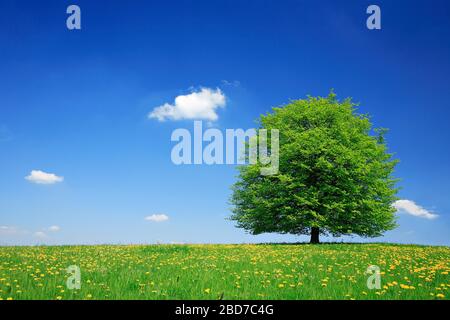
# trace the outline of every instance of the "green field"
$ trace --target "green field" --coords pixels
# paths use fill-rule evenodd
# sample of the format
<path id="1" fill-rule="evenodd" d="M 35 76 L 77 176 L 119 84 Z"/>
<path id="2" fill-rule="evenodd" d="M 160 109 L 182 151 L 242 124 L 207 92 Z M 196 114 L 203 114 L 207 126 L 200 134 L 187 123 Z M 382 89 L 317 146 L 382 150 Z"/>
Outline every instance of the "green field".
<path id="1" fill-rule="evenodd" d="M 281 245 L 159 245 L 26 247 L 0 247 L 0 299 L 204 299 L 449 299 L 450 247 L 442 247 L 376 244 L 359 244 Z M 78 265 L 81 271 L 81 289 L 69 290 L 66 286 L 68 275 L 66 270 L 69 265 Z M 381 288 L 369 290 L 366 283 L 369 276 L 366 272 L 369 265 L 378 265 L 381 273 Z"/>

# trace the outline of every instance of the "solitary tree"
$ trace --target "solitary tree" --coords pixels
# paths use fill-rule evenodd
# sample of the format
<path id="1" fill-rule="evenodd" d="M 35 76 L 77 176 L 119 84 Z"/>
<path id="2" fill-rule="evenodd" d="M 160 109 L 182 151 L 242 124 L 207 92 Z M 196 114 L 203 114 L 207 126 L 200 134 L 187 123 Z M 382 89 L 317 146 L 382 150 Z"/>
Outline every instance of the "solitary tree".
<path id="1" fill-rule="evenodd" d="M 349 99 L 339 102 L 333 92 L 327 97 L 311 97 L 307 99 L 294 101 L 282 107 L 273 108 L 273 112 L 260 116 L 260 129 L 279 129 L 279 171 L 276 175 L 265 176 L 260 174 L 261 163 L 240 166 L 238 180 L 234 185 L 231 200 L 233 206 L 231 219 L 237 221 L 237 226 L 245 229 L 254 234 L 271 232 L 297 234 L 311 234 L 310 243 L 319 243 L 319 234 L 337 236 L 354 234 L 365 237 L 375 237 L 396 227 L 394 211 L 392 204 L 396 199 L 396 180 L 392 176 L 396 162 L 387 151 L 384 136 L 386 129 L 373 129 L 368 115 L 356 113 L 356 105 Z"/>

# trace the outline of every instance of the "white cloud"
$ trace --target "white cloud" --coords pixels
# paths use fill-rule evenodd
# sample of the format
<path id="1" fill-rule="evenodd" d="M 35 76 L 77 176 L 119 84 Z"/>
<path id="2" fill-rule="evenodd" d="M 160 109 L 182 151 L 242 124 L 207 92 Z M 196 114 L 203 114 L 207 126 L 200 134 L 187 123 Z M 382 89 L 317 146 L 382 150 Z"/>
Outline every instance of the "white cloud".
<path id="1" fill-rule="evenodd" d="M 42 239 L 47 238 L 47 237 L 46 233 L 45 233 L 41 231 L 37 231 L 39 232 L 35 232 L 34 235 L 36 237 Z"/>
<path id="2" fill-rule="evenodd" d="M 398 200 L 393 203 L 393 207 L 397 209 L 398 212 L 403 212 L 407 214 L 422 218 L 429 219 L 434 219 L 438 217 L 438 215 L 431 212 L 416 204 L 414 201 L 410 200 L 402 199 L 404 200 Z"/>
<path id="3" fill-rule="evenodd" d="M 23 236 L 29 234 L 29 233 L 27 230 L 14 226 L 1 225 L 0 228 L 0 236 L 11 237 L 18 237 Z"/>
<path id="4" fill-rule="evenodd" d="M 240 81 L 236 80 L 229 81 L 227 80 L 222 80 L 222 85 L 226 86 L 239 87 L 240 85 Z"/>
<path id="5" fill-rule="evenodd" d="M 0 235 L 12 235 L 18 233 L 18 229 L 16 227 L 8 226 L 0 226 Z"/>
<path id="6" fill-rule="evenodd" d="M 52 173 L 48 173 L 38 170 L 32 170 L 30 174 L 31 175 L 26 176 L 25 179 L 33 183 L 40 184 L 52 184 L 60 182 L 61 182 L 65 179 L 62 177 L 60 177 Z"/>
<path id="7" fill-rule="evenodd" d="M 153 215 L 145 217 L 145 220 L 150 221 L 157 222 L 161 222 L 166 221 L 170 218 L 167 215 L 163 214 L 153 214 Z"/>
<path id="8" fill-rule="evenodd" d="M 149 113 L 148 118 L 155 118 L 161 121 L 168 119 L 172 120 L 193 119 L 203 119 L 213 121 L 217 120 L 218 116 L 216 112 L 217 108 L 225 107 L 226 103 L 226 98 L 220 89 L 201 88 L 200 91 L 195 91 L 185 95 L 180 95 L 175 98 L 174 104 L 166 103 L 153 109 L 153 111 Z"/>
<path id="9" fill-rule="evenodd" d="M 59 226 L 55 225 L 51 226 L 48 228 L 48 231 L 55 232 L 57 232 L 61 230 L 61 228 Z"/>

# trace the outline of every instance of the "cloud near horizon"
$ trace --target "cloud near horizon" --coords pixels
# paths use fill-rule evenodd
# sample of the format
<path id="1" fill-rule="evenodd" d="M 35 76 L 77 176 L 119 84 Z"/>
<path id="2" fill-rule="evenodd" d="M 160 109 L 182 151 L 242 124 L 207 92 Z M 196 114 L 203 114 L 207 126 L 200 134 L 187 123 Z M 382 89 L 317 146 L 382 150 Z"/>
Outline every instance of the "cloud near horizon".
<path id="1" fill-rule="evenodd" d="M 39 232 L 35 232 L 33 235 L 37 238 L 38 238 L 42 239 L 47 238 L 47 234 L 41 231 L 37 231 Z"/>
<path id="2" fill-rule="evenodd" d="M 402 199 L 403 200 L 398 200 L 393 203 L 393 207 L 397 209 L 397 212 L 401 212 L 414 216 L 427 219 L 435 219 L 439 216 L 438 215 L 429 211 L 418 205 L 413 201 L 412 200 Z"/>
<path id="3" fill-rule="evenodd" d="M 51 226 L 47 228 L 32 232 L 27 231 L 27 230 L 20 227 L 4 225 L 0 225 L 0 236 L 11 237 L 21 237 L 30 235 L 36 238 L 43 239 L 45 239 L 49 238 L 49 234 L 46 232 L 55 233 L 61 231 L 60 227 L 56 225 Z"/>
<path id="4" fill-rule="evenodd" d="M 148 114 L 149 119 L 156 118 L 158 121 L 173 120 L 193 119 L 215 121 L 219 118 L 216 112 L 216 109 L 225 107 L 226 103 L 226 97 L 220 89 L 202 88 L 198 91 L 194 91 L 189 94 L 176 96 L 174 104 L 166 103 L 153 109 L 153 111 Z"/>
<path id="5" fill-rule="evenodd" d="M 0 225 L 0 236 L 3 235 L 13 235 L 17 233 L 18 233 L 18 229 L 16 227 L 10 226 L 6 226 L 2 225 L 1 227 Z"/>
<path id="6" fill-rule="evenodd" d="M 166 221 L 170 218 L 167 215 L 163 214 L 153 214 L 153 215 L 145 217 L 145 220 L 150 221 L 157 222 L 161 222 Z"/>
<path id="7" fill-rule="evenodd" d="M 47 173 L 40 170 L 32 170 L 30 174 L 31 175 L 26 176 L 25 179 L 33 183 L 40 184 L 53 184 L 64 181 L 64 177 L 61 177 L 56 175 L 52 173 Z"/>

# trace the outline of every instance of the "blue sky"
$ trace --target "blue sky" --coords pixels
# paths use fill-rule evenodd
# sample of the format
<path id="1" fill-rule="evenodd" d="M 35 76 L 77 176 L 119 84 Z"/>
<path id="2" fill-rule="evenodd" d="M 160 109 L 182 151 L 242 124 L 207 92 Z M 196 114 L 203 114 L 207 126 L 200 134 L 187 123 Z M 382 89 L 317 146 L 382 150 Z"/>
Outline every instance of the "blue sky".
<path id="1" fill-rule="evenodd" d="M 271 235 L 250 236 L 226 219 L 230 214 L 228 200 L 236 172 L 233 165 L 174 165 L 171 160 L 171 132 L 177 128 L 193 129 L 192 119 L 159 121 L 147 115 L 157 107 L 206 88 L 220 91 L 226 98 L 226 105 L 215 109 L 218 118 L 211 124 L 220 129 L 254 127 L 256 118 L 273 107 L 309 95 L 327 95 L 332 87 L 341 99 L 350 96 L 360 103 L 360 112 L 371 114 L 374 125 L 391 128 L 387 138 L 391 150 L 401 161 L 396 171 L 401 187 L 400 198 L 410 200 L 438 217 L 432 220 L 400 212 L 398 228 L 373 241 L 450 245 L 450 158 L 448 121 L 450 117 L 450 5 L 445 1 L 269 1 L 132 1 L 21 1 L 3 0 L 0 4 L 0 244 L 143 243 L 165 242 L 230 243 L 273 241 L 306 241 L 307 236 Z M 382 14 L 382 30 L 367 30 L 365 10 L 369 4 L 379 4 Z M 66 7 L 76 3 L 81 9 L 82 30 L 66 29 Z M 37 184 L 25 178 L 33 169 L 54 174 L 65 179 L 52 184 Z M 155 214 L 165 214 L 170 219 L 158 222 L 144 219 Z"/>

